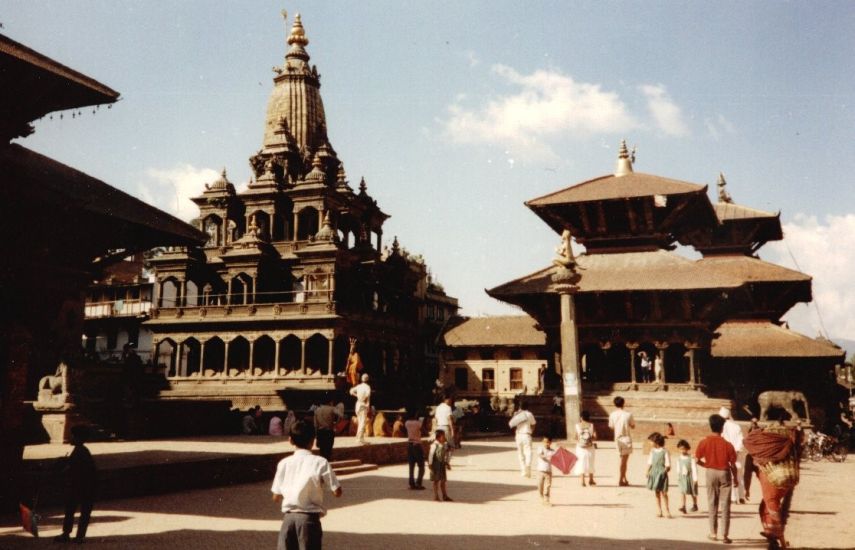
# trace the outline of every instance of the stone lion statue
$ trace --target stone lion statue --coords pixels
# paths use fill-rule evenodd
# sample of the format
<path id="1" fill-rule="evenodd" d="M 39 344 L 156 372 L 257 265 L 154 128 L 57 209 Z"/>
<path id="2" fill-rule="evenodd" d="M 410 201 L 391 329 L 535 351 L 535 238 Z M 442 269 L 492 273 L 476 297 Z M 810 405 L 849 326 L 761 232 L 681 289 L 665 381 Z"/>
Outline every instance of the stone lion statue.
<path id="1" fill-rule="evenodd" d="M 54 374 L 42 377 L 39 382 L 36 406 L 44 408 L 54 408 L 63 406 L 67 402 L 68 392 L 68 367 L 64 362 L 60 362 Z"/>
<path id="2" fill-rule="evenodd" d="M 772 408 L 780 408 L 786 411 L 794 421 L 801 418 L 795 411 L 793 405 L 796 402 L 801 402 L 807 415 L 809 410 L 807 399 L 801 391 L 764 391 L 758 395 L 758 403 L 760 407 L 760 420 L 764 421 L 768 420 L 768 411 Z"/>

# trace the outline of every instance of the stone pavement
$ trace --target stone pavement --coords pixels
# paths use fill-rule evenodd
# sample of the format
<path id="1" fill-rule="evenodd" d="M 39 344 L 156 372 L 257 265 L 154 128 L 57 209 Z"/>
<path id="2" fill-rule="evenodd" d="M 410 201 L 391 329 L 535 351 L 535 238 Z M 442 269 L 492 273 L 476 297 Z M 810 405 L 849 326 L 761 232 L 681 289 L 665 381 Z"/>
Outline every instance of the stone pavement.
<path id="1" fill-rule="evenodd" d="M 655 500 L 651 492 L 642 487 L 646 459 L 636 450 L 630 461 L 630 481 L 637 485 L 629 488 L 615 487 L 617 461 L 614 448 L 601 448 L 597 454 L 598 487 L 582 488 L 578 479 L 555 475 L 553 486 L 553 508 L 540 505 L 533 480 L 520 477 L 512 440 L 470 441 L 455 455 L 449 477 L 449 494 L 456 502 L 434 503 L 431 491 L 407 491 L 405 464 L 343 478 L 344 496 L 338 500 L 328 496 L 330 511 L 324 519 L 325 548 L 442 549 L 558 548 L 665 549 L 764 548 L 756 512 L 757 501 L 735 506 L 730 533 L 736 543 L 729 547 L 706 540 L 706 516 L 703 512 L 667 519 L 655 518 Z M 269 484 L 265 482 L 163 495 L 108 501 L 97 504 L 87 546 L 98 548 L 154 549 L 169 546 L 192 549 L 274 548 L 280 517 L 269 496 Z M 855 484 L 855 461 L 852 456 L 846 463 L 806 463 L 794 501 L 793 512 L 788 532 L 794 548 L 855 548 L 855 524 L 851 520 L 851 491 Z M 2 549 L 57 547 L 48 539 L 59 532 L 60 509 L 47 508 L 43 522 L 43 539 L 36 540 L 22 533 L 9 516 L 0 520 L 0 545 Z M 671 486 L 672 514 L 680 504 L 676 487 Z"/>

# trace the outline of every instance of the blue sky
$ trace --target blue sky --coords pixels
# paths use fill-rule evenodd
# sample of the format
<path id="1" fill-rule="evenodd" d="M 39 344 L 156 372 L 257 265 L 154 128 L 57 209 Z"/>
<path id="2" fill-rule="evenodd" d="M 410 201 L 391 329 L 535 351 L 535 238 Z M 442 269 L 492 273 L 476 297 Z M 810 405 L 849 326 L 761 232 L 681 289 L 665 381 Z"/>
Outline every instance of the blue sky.
<path id="1" fill-rule="evenodd" d="M 844 2 L 358 2 L 140 2 L 7 0 L 0 10 L 3 33 L 122 92 L 122 100 L 111 109 L 37 122 L 37 132 L 23 143 L 189 219 L 196 211 L 185 197 L 196 194 L 224 166 L 235 183 L 248 181 L 248 157 L 260 148 L 273 67 L 283 61 L 287 31 L 279 12 L 301 13 L 310 43 L 307 49 L 320 72 L 330 137 L 353 183 L 365 176 L 370 192 L 391 216 L 384 234 L 397 236 L 411 252 L 423 254 L 440 282 L 459 299 L 467 315 L 508 312 L 482 290 L 548 265 L 558 238 L 523 205 L 523 201 L 612 171 L 620 138 L 638 146 L 636 170 L 713 186 L 721 170 L 737 203 L 782 213 L 788 244 L 764 247 L 760 256 L 814 275 L 814 295 L 828 334 L 855 339 L 855 297 L 849 290 L 848 274 L 855 272 L 855 204 L 850 165 L 855 157 L 855 80 L 852 57 L 855 46 L 855 4 Z M 794 327 L 814 336 L 822 327 L 815 306 L 796 308 L 789 317 Z"/>

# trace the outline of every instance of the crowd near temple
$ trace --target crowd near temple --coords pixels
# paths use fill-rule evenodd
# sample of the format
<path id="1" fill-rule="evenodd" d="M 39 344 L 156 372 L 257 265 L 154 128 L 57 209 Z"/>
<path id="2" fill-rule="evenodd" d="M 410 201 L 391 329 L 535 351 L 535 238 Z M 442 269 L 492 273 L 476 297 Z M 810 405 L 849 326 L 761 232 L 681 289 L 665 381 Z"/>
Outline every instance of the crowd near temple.
<path id="1" fill-rule="evenodd" d="M 795 305 L 812 302 L 812 275 L 761 260 L 758 253 L 767 243 L 784 239 L 780 215 L 738 203 L 740 190 L 751 184 L 718 176 L 716 188 L 669 178 L 667 165 L 654 168 L 665 176 L 635 171 L 635 153 L 621 142 L 617 158 L 602 158 L 603 172 L 578 183 L 555 181 L 555 192 L 530 199 L 523 205 L 554 231 L 555 258 L 545 257 L 541 265 L 518 265 L 520 277 L 486 290 L 489 296 L 519 310 L 518 315 L 467 317 L 422 256 L 405 248 L 406 236 L 383 232 L 390 215 L 370 194 L 370 175 L 349 174 L 329 139 L 318 69 L 310 63 L 308 35 L 298 14 L 293 21 L 282 66 L 276 67 L 258 151 L 246 151 L 252 175 L 243 187 L 230 179 L 228 165 L 192 197 L 199 214 L 187 224 L 93 177 L 12 141 L 32 133 L 34 121 L 53 112 L 112 104 L 120 93 L 7 37 L 0 35 L 0 71 L 4 82 L 0 145 L 0 192 L 6 207 L 0 220 L 4 265 L 0 272 L 0 463 L 4 464 L 0 500 L 17 503 L 24 445 L 70 442 L 74 426 L 85 425 L 103 441 L 239 433 L 247 409 L 267 415 L 303 414 L 319 405 L 343 403 L 344 417 L 358 413 L 351 389 L 367 375 L 374 414 L 396 415 L 435 406 L 447 398 L 479 416 L 473 431 L 508 433 L 508 421 L 526 401 L 538 433 L 564 439 L 583 409 L 603 440 L 610 432 L 609 415 L 618 396 L 630 403 L 638 430 L 657 431 L 665 419 L 696 440 L 708 432 L 709 414 L 725 407 L 737 422 L 767 417 L 773 409 L 784 409 L 808 426 L 821 427 L 845 414 L 845 351 L 827 339 L 797 333 L 782 319 Z"/>

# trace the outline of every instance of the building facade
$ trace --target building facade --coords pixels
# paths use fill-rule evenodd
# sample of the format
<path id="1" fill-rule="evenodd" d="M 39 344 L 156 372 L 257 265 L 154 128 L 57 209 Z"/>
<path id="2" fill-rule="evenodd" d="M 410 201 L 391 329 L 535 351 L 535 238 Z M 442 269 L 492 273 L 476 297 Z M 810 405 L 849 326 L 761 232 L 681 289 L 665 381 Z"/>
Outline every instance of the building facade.
<path id="1" fill-rule="evenodd" d="M 198 227 L 209 236 L 203 247 L 166 249 L 150 261 L 155 271 L 155 303 L 145 327 L 152 331 L 154 361 L 163 367 L 170 386 L 159 395 L 161 399 L 229 399 L 236 408 L 258 404 L 273 410 L 284 408 L 284 392 L 333 389 L 344 369 L 352 342 L 374 382 L 378 402 L 392 401 L 408 392 L 418 392 L 436 373 L 429 357 L 441 327 L 436 316 L 456 309 L 456 302 L 430 281 L 423 259 L 407 254 L 396 238 L 384 240 L 383 224 L 389 217 L 369 194 L 364 177 L 354 190 L 328 136 L 317 68 L 309 64 L 308 41 L 299 14 L 290 32 L 284 64 L 277 69 L 268 105 L 261 149 L 249 158 L 253 174 L 246 191 L 238 193 L 225 172 L 193 200 L 199 207 Z"/>

